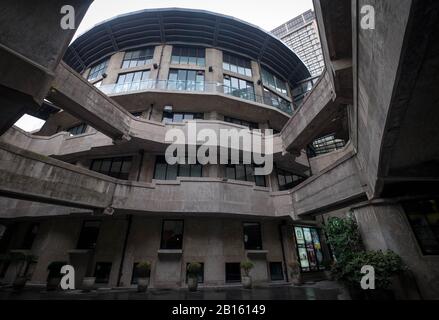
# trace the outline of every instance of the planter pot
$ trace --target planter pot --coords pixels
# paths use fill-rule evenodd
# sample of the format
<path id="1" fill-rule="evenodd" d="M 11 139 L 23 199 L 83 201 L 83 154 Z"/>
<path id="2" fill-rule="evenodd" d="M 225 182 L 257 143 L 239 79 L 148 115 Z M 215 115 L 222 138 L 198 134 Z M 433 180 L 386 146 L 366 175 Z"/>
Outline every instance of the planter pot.
<path id="1" fill-rule="evenodd" d="M 12 285 L 14 290 L 18 291 L 22 290 L 25 286 L 27 281 L 27 278 L 23 276 L 20 276 L 16 277 Z"/>
<path id="2" fill-rule="evenodd" d="M 189 291 L 193 292 L 197 291 L 198 285 L 198 278 L 196 277 L 188 277 L 188 287 Z"/>
<path id="3" fill-rule="evenodd" d="M 247 289 L 251 289 L 252 287 L 252 278 L 249 276 L 243 276 L 242 279 L 242 283 L 244 288 Z"/>
<path id="4" fill-rule="evenodd" d="M 137 289 L 138 292 L 146 292 L 147 289 L 149 285 L 150 279 L 149 277 L 145 278 L 138 278 L 138 282 Z"/>
<path id="5" fill-rule="evenodd" d="M 90 291 L 95 288 L 94 287 L 96 278 L 94 277 L 85 277 L 83 280 L 82 285 L 82 289 L 85 291 Z"/>
<path id="6" fill-rule="evenodd" d="M 303 280 L 302 275 L 298 274 L 300 275 L 295 274 L 297 275 L 292 275 L 292 284 L 295 286 L 299 286 L 303 285 Z"/>
<path id="7" fill-rule="evenodd" d="M 326 271 L 328 270 L 324 271 L 325 276 L 327 280 L 332 281 L 334 280 L 334 278 L 331 271 Z"/>
<path id="8" fill-rule="evenodd" d="M 61 277 L 52 277 L 47 280 L 46 289 L 48 291 L 54 291 L 58 289 L 61 281 Z"/>

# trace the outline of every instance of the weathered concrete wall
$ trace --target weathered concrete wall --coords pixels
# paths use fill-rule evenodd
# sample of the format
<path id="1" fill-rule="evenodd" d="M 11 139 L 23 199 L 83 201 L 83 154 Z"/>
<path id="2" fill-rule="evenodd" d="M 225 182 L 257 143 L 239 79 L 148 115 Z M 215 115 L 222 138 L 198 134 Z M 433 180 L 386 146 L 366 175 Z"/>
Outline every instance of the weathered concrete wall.
<path id="1" fill-rule="evenodd" d="M 319 174 L 321 172 L 325 169 L 332 165 L 345 156 L 350 153 L 354 152 L 352 144 L 349 142 L 344 148 L 322 155 L 318 156 L 314 158 L 310 158 L 310 164 L 311 172 L 315 175 Z"/>
<path id="2" fill-rule="evenodd" d="M 414 274 L 423 298 L 428 299 L 439 299 L 439 270 L 438 272 L 439 258 L 436 256 L 429 256 L 423 255 L 410 225 L 404 211 L 400 205 L 382 203 L 384 204 L 371 205 L 353 209 L 354 213 L 359 225 L 364 243 L 367 249 L 374 250 L 391 250 L 400 255 L 404 262 Z"/>
<path id="3" fill-rule="evenodd" d="M 356 73 L 356 84 L 358 92 L 354 105 L 358 114 L 357 141 L 355 146 L 358 152 L 358 162 L 368 185 L 368 193 L 370 197 L 374 194 L 378 176 L 379 165 L 382 149 L 382 143 L 385 133 L 386 123 L 398 75 L 406 28 L 412 4 L 412 0 L 390 0 L 388 1 L 359 1 L 358 5 L 373 5 L 376 13 L 376 30 L 368 30 L 358 29 L 358 59 L 354 62 Z"/>
<path id="4" fill-rule="evenodd" d="M 149 217 L 133 216 L 125 253 L 120 286 L 130 287 L 134 262 L 150 261 L 152 265 L 150 286 L 172 288 L 186 286 L 186 264 L 190 262 L 204 262 L 204 286 L 216 286 L 225 284 L 225 262 L 239 263 L 247 258 L 243 240 L 243 222 L 251 221 L 260 222 L 261 226 L 263 251 L 259 254 L 249 256 L 256 264 L 251 273 L 255 284 L 262 284 L 270 282 L 268 266 L 269 261 L 284 263 L 279 230 L 280 220 L 250 220 L 223 218 L 184 218 L 183 250 L 181 254 L 170 258 L 165 254 L 159 253 L 161 235 L 162 221 L 166 217 Z M 72 264 L 70 253 L 75 251 L 84 217 L 60 218 L 41 221 L 39 230 L 31 250 L 32 254 L 38 257 L 38 262 L 32 275 L 31 284 L 45 284 L 48 273 L 47 266 L 54 261 L 65 261 Z M 117 286 L 118 275 L 121 261 L 128 220 L 124 217 L 92 218 L 102 220 L 96 247 L 91 255 L 93 272 L 97 262 L 111 262 L 112 266 L 109 283 L 98 286 L 111 287 Z M 287 256 L 286 266 L 295 258 L 293 238 L 291 225 L 283 240 Z M 31 222 L 20 222 L 10 249 L 17 248 Z M 14 279 L 16 270 L 13 265 L 3 281 L 9 282 Z M 77 269 L 85 269 L 86 260 Z M 179 218 L 175 216 L 169 216 L 169 220 Z"/>

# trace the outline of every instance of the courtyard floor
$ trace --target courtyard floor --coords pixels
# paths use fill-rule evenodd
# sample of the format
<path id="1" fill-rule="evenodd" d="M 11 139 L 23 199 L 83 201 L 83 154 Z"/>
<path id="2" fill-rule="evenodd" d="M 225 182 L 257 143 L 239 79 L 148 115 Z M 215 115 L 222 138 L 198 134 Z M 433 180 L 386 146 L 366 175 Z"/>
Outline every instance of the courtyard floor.
<path id="1" fill-rule="evenodd" d="M 238 287 L 206 288 L 202 288 L 195 292 L 190 292 L 186 289 L 150 289 L 145 293 L 139 293 L 134 289 L 104 289 L 94 290 L 90 292 L 84 292 L 80 290 L 47 292 L 44 287 L 26 287 L 22 292 L 15 292 L 10 288 L 6 287 L 0 288 L 0 300 L 342 300 L 349 299 L 344 290 L 335 283 L 327 281 L 312 284 L 308 284 L 298 287 L 288 285 L 284 285 L 255 288 L 248 290 Z"/>

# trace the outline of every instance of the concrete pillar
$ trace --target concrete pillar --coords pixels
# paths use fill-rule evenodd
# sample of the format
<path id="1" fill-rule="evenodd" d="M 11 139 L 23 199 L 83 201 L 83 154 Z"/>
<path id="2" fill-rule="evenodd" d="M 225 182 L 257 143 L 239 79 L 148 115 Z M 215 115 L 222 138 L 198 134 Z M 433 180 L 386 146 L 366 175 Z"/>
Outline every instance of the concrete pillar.
<path id="1" fill-rule="evenodd" d="M 428 299 L 435 299 L 439 298 L 439 261 L 436 257 L 423 255 L 416 238 L 409 223 L 408 219 L 401 205 L 387 202 L 362 206 L 352 209 L 359 226 L 364 244 L 367 250 L 391 250 L 400 255 L 404 262 L 414 274 L 420 291 L 423 298 Z M 414 288 L 409 288 L 405 294 L 413 295 Z"/>
<path id="2" fill-rule="evenodd" d="M 152 182 L 153 176 L 154 175 L 155 157 L 154 155 L 145 153 L 143 156 L 143 161 L 141 162 L 139 170 L 140 170 L 139 179 L 139 181 L 148 182 Z"/>
<path id="3" fill-rule="evenodd" d="M 261 74 L 260 67 L 259 63 L 255 61 L 251 61 L 252 73 L 253 83 L 254 81 L 255 94 L 262 97 L 263 95 L 263 91 L 262 78 Z M 261 84 L 259 85 L 258 86 L 258 81 L 261 80 Z"/>
<path id="4" fill-rule="evenodd" d="M 215 49 L 211 48 L 207 48 L 206 51 L 206 73 L 205 80 L 208 82 L 219 83 L 223 84 L 223 55 L 222 51 Z M 212 67 L 213 71 L 209 73 L 209 67 Z"/>
<path id="5" fill-rule="evenodd" d="M 102 84 L 104 85 L 109 84 L 113 84 L 117 82 L 118 74 L 121 68 L 125 52 L 117 52 L 116 54 L 112 55 L 108 63 L 108 64 L 107 68 L 105 72 L 108 76 L 102 80 Z"/>
<path id="6" fill-rule="evenodd" d="M 163 52 L 161 53 L 161 57 L 159 61 L 161 61 L 159 66 L 158 73 L 158 80 L 167 80 L 168 78 L 169 71 L 170 67 L 172 52 L 172 46 L 170 45 L 165 45 L 163 48 Z"/>

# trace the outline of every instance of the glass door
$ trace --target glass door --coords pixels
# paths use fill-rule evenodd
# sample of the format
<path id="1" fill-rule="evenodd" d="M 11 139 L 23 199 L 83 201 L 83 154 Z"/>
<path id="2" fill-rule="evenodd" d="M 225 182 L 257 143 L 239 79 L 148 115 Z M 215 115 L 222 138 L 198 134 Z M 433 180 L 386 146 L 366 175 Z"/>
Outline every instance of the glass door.
<path id="1" fill-rule="evenodd" d="M 297 252 L 302 272 L 313 272 L 321 270 L 324 270 L 323 261 L 324 260 L 321 245 L 319 233 L 317 228 L 310 227 L 294 226 L 295 235 Z"/>

